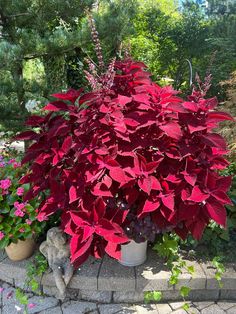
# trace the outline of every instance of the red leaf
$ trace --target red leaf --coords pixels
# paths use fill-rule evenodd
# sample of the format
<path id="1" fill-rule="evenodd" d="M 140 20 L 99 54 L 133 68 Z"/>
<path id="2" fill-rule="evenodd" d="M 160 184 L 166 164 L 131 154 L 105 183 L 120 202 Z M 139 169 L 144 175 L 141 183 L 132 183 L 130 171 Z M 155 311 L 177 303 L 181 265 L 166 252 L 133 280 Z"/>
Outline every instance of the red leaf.
<path id="1" fill-rule="evenodd" d="M 206 209 L 208 213 L 210 218 L 214 220 L 215 222 L 224 227 L 226 227 L 226 210 L 222 204 L 221 204 L 217 201 L 211 198 L 211 200 L 210 198 L 206 204 Z"/>
<path id="2" fill-rule="evenodd" d="M 76 226 L 80 227 L 89 226 L 89 222 L 85 221 L 83 217 L 82 219 L 77 213 L 71 211 L 70 214 L 72 220 L 75 224 Z"/>
<path id="3" fill-rule="evenodd" d="M 174 206 L 175 204 L 174 200 L 174 196 L 170 194 L 168 195 L 162 195 L 161 198 L 163 204 L 172 211 L 174 210 Z"/>
<path id="4" fill-rule="evenodd" d="M 204 230 L 206 226 L 206 222 L 204 220 L 203 221 L 199 215 L 198 219 L 195 220 L 192 224 L 188 226 L 188 228 L 192 234 L 193 236 L 196 240 L 200 240 L 202 236 Z"/>
<path id="5" fill-rule="evenodd" d="M 222 177 L 218 179 L 216 184 L 219 189 L 224 192 L 227 192 L 228 191 L 230 187 L 232 182 L 232 177 L 230 176 L 226 176 L 228 177 Z"/>
<path id="6" fill-rule="evenodd" d="M 40 135 L 33 131 L 26 131 L 21 133 L 15 137 L 15 140 L 33 140 L 38 138 L 39 136 Z"/>
<path id="7" fill-rule="evenodd" d="M 76 99 L 80 96 L 82 91 L 84 90 L 82 89 L 77 90 L 73 89 L 69 89 L 68 91 L 64 93 L 59 93 L 53 94 L 51 95 L 55 97 L 55 98 L 71 101 L 73 103 L 74 103 Z"/>
<path id="8" fill-rule="evenodd" d="M 72 138 L 73 137 L 69 136 L 65 138 L 62 145 L 62 149 L 64 153 L 68 153 L 69 149 L 70 150 L 72 146 Z"/>
<path id="9" fill-rule="evenodd" d="M 105 249 L 106 253 L 113 258 L 118 259 L 116 260 L 120 260 L 121 256 L 121 252 L 120 247 L 118 244 L 114 243 L 113 243 L 109 241 L 106 246 Z"/>
<path id="10" fill-rule="evenodd" d="M 108 188 L 104 183 L 100 182 L 98 183 L 97 183 L 91 191 L 93 195 L 98 196 L 104 196 L 111 197 L 113 196 L 111 192 L 110 192 Z"/>
<path id="11" fill-rule="evenodd" d="M 229 114 L 225 112 L 215 111 L 213 112 L 209 112 L 207 117 L 207 121 L 210 122 L 218 122 L 228 120 L 234 121 L 234 118 Z"/>
<path id="12" fill-rule="evenodd" d="M 206 100 L 207 104 L 207 108 L 209 109 L 213 109 L 214 108 L 218 105 L 218 101 L 216 97 L 214 97 Z"/>
<path id="13" fill-rule="evenodd" d="M 128 182 L 129 182 L 129 178 L 128 177 L 125 173 L 123 169 L 117 167 L 113 167 L 112 169 L 111 167 L 109 173 L 111 178 L 116 181 L 120 183 L 122 185 L 123 185 Z"/>
<path id="14" fill-rule="evenodd" d="M 167 110 L 169 110 L 175 112 L 183 113 L 187 113 L 188 111 L 184 108 L 182 104 L 174 103 L 170 104 L 167 105 L 167 106 L 162 109 Z"/>
<path id="15" fill-rule="evenodd" d="M 189 198 L 187 199 L 195 202 L 202 202 L 206 200 L 208 197 L 209 199 L 209 194 L 206 194 L 202 192 L 198 186 L 194 186 L 191 194 Z"/>
<path id="16" fill-rule="evenodd" d="M 69 190 L 69 202 L 70 204 L 79 199 L 79 195 L 77 193 L 77 189 L 76 187 L 72 185 Z"/>
<path id="17" fill-rule="evenodd" d="M 162 189 L 161 185 L 159 181 L 156 177 L 152 176 L 150 177 L 151 179 L 151 189 L 154 190 L 161 191 Z"/>
<path id="18" fill-rule="evenodd" d="M 77 236 L 73 236 L 71 239 L 70 243 L 71 255 L 71 262 L 73 263 L 77 259 L 90 250 L 91 243 L 93 238 L 91 237 L 85 242 L 80 242 L 81 240 L 81 238 Z"/>
<path id="19" fill-rule="evenodd" d="M 158 201 L 146 200 L 142 210 L 141 214 L 154 211 L 158 208 L 159 208 L 160 204 L 161 203 L 157 200 Z"/>
<path id="20" fill-rule="evenodd" d="M 177 123 L 173 122 L 169 122 L 164 125 L 159 126 L 161 130 L 163 130 L 168 136 L 177 140 L 179 140 L 182 136 L 182 132 L 180 127 Z"/>
<path id="21" fill-rule="evenodd" d="M 220 191 L 213 191 L 211 194 L 214 198 L 223 204 L 233 205 L 231 200 L 227 195 L 225 192 L 218 190 Z"/>
<path id="22" fill-rule="evenodd" d="M 133 127 L 137 127 L 140 123 L 133 119 L 129 118 L 124 118 L 124 123 L 129 126 Z"/>
<path id="23" fill-rule="evenodd" d="M 81 241 L 84 242 L 89 238 L 92 236 L 95 231 L 95 228 L 90 226 L 83 226 L 83 236 Z"/>
<path id="24" fill-rule="evenodd" d="M 52 102 L 46 105 L 43 109 L 43 110 L 54 111 L 54 112 L 61 111 L 67 111 L 69 108 L 67 104 L 61 101 L 56 101 Z"/>
<path id="25" fill-rule="evenodd" d="M 138 179 L 138 184 L 140 188 L 141 189 L 146 193 L 149 195 L 151 191 L 152 187 L 152 181 L 151 177 L 147 177 L 146 179 L 145 177 L 143 178 Z"/>
<path id="26" fill-rule="evenodd" d="M 197 112 L 199 108 L 197 104 L 194 102 L 183 102 L 182 105 L 183 107 L 193 112 Z"/>
<path id="27" fill-rule="evenodd" d="M 118 95 L 117 99 L 119 104 L 122 106 L 126 105 L 126 104 L 131 102 L 132 101 L 132 97 L 122 96 L 124 95 Z"/>
<path id="28" fill-rule="evenodd" d="M 148 105 L 150 104 L 150 100 L 149 102 L 150 96 L 147 94 L 135 94 L 137 95 L 132 95 L 133 100 L 139 103 L 142 103 Z"/>
<path id="29" fill-rule="evenodd" d="M 40 116 L 33 115 L 31 116 L 26 120 L 25 124 L 29 126 L 38 126 L 45 122 L 45 118 Z"/>
<path id="30" fill-rule="evenodd" d="M 226 149 L 226 143 L 223 137 L 218 134 L 214 133 L 208 133 L 210 134 L 200 136 L 202 137 L 202 141 L 206 144 L 212 147 L 218 147 L 222 149 Z"/>

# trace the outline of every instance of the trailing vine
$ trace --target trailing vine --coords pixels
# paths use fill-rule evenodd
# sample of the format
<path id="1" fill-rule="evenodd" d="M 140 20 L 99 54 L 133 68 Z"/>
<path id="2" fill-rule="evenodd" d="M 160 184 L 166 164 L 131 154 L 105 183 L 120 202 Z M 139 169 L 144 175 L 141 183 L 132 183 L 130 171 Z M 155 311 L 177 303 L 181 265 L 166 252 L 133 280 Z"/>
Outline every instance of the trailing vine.
<path id="1" fill-rule="evenodd" d="M 43 275 L 46 271 L 48 268 L 48 264 L 46 259 L 41 253 L 37 253 L 34 258 L 34 261 L 29 263 L 27 266 L 26 274 L 26 278 L 24 283 L 23 288 L 17 288 L 16 291 L 16 298 L 19 302 L 20 304 L 24 306 L 23 314 L 24 312 L 24 314 L 28 313 L 29 300 L 26 292 L 25 291 L 30 288 L 33 292 L 38 294 L 39 295 L 43 295 L 43 292 L 40 283 Z"/>

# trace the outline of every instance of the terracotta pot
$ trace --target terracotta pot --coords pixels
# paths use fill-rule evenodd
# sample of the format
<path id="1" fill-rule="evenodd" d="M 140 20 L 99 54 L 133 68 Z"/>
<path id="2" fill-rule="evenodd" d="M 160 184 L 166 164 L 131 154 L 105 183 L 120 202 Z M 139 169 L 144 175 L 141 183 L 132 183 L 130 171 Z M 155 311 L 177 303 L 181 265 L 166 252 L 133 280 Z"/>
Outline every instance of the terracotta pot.
<path id="1" fill-rule="evenodd" d="M 30 238 L 25 239 L 27 240 L 21 241 L 23 240 L 18 240 L 17 243 L 11 243 L 10 245 L 5 248 L 5 250 L 10 260 L 11 259 L 13 261 L 20 261 L 30 257 L 34 253 L 36 246 L 34 239 Z"/>
<path id="2" fill-rule="evenodd" d="M 136 243 L 136 242 L 132 240 L 127 244 L 121 245 L 121 258 L 120 263 L 125 266 L 136 266 L 140 265 L 144 263 L 147 257 L 147 241 L 140 243 Z"/>

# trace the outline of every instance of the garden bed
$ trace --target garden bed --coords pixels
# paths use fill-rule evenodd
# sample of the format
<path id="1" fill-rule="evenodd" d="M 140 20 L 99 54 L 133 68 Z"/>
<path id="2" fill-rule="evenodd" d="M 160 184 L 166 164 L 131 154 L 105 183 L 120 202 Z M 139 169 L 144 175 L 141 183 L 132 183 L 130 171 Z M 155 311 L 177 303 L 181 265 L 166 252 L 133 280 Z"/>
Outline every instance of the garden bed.
<path id="1" fill-rule="evenodd" d="M 149 250 L 146 263 L 137 267 L 126 267 L 121 265 L 116 261 L 106 256 L 101 260 L 95 260 L 91 258 L 80 267 L 76 272 L 70 283 L 68 290 L 68 299 L 85 300 L 106 303 L 126 303 L 143 302 L 144 298 L 144 292 L 156 290 L 161 291 L 163 296 L 162 301 L 175 301 L 182 300 L 179 291 L 181 286 L 186 285 L 190 287 L 191 291 L 187 299 L 193 301 L 236 300 L 236 276 L 235 265 L 231 264 L 227 264 L 226 271 L 222 277 L 222 282 L 223 286 L 221 289 L 214 277 L 216 271 L 207 263 L 198 263 L 195 261 L 187 261 L 188 265 L 193 265 L 195 270 L 193 276 L 186 273 L 180 275 L 178 285 L 172 286 L 167 283 L 171 273 L 165 267 L 158 257 L 153 251 Z M 0 279 L 17 287 L 23 287 L 26 276 L 26 266 L 34 257 L 21 262 L 13 262 L 9 260 L 3 252 L 0 252 Z M 46 295 L 54 296 L 56 293 L 56 289 L 52 273 L 49 272 L 44 274 L 41 280 L 42 289 Z"/>

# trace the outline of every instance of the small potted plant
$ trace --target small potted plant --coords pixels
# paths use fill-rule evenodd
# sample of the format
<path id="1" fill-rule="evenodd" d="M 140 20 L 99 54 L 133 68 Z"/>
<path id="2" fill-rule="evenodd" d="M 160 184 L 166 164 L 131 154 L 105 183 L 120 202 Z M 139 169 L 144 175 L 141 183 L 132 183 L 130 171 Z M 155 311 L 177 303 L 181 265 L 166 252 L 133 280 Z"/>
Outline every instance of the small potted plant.
<path id="1" fill-rule="evenodd" d="M 170 86 L 161 87 L 151 80 L 150 75 L 144 63 L 133 61 L 130 57 L 120 61 L 113 60 L 105 71 L 100 45 L 94 24 L 91 26 L 99 63 L 99 68 L 89 61 L 89 70 L 86 76 L 92 88 L 91 92 L 83 93 L 82 89 L 77 91 L 72 89 L 52 95 L 57 99 L 44 106 L 46 114 L 42 116 L 31 116 L 26 123 L 30 129 L 19 135 L 17 139 L 34 141 L 25 154 L 24 162 L 31 162 L 30 172 L 22 178 L 21 183 L 31 183 L 31 189 L 25 200 L 36 197 L 41 191 L 45 192 L 45 197 L 39 205 L 37 218 L 42 221 L 59 212 L 61 216 L 61 227 L 70 237 L 71 262 L 77 267 L 91 255 L 99 259 L 106 253 L 127 265 L 132 265 L 121 253 L 121 248 L 129 253 L 133 244 L 141 248 L 139 257 L 131 263 L 138 264 L 145 260 L 146 241 L 150 235 L 171 229 L 184 239 L 190 232 L 196 239 L 200 239 L 205 228 L 212 219 L 224 227 L 226 223 L 226 212 L 224 204 L 232 204 L 226 193 L 231 185 L 231 177 L 221 177 L 217 170 L 225 168 L 229 163 L 223 158 L 227 152 L 225 140 L 213 131 L 220 121 L 233 119 L 229 114 L 214 110 L 217 104 L 216 98 L 206 98 L 207 82 L 198 90 L 194 88 L 191 95 L 186 99 L 177 96 L 178 92 Z M 151 231 L 147 233 L 143 229 L 145 223 Z M 34 187 L 40 185 L 40 190 Z"/>
<path id="2" fill-rule="evenodd" d="M 41 232 L 46 222 L 42 223 L 36 220 L 37 210 L 36 212 L 37 204 L 36 199 L 29 202 L 23 202 L 23 195 L 27 192 L 29 185 L 23 185 L 19 184 L 19 180 L 24 173 L 24 170 L 21 166 L 19 159 L 11 158 L 7 156 L 0 155 L 0 231 L 0 249 L 5 249 L 6 252 L 9 258 L 14 261 L 18 261 L 30 257 L 33 253 L 35 249 L 35 236 Z"/>

